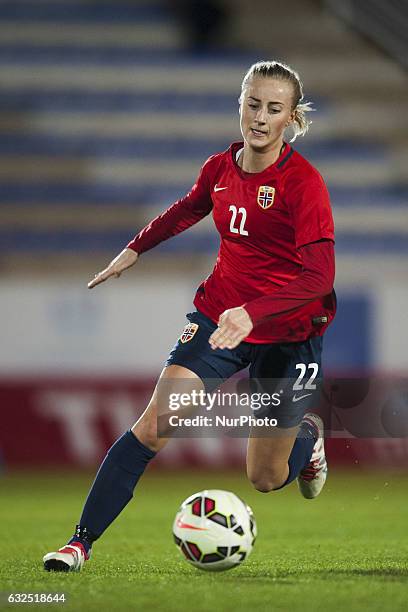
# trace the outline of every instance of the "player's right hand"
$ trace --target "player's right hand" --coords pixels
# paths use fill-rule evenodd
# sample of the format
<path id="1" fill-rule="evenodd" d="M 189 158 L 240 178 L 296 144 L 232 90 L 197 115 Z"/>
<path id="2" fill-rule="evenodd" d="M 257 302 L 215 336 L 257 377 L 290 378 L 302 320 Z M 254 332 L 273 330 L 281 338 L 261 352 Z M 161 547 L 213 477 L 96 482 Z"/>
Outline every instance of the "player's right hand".
<path id="1" fill-rule="evenodd" d="M 122 272 L 133 265 L 137 261 L 138 253 L 126 247 L 115 259 L 113 259 L 107 267 L 96 275 L 88 284 L 88 288 L 90 289 L 112 277 L 119 278 Z"/>

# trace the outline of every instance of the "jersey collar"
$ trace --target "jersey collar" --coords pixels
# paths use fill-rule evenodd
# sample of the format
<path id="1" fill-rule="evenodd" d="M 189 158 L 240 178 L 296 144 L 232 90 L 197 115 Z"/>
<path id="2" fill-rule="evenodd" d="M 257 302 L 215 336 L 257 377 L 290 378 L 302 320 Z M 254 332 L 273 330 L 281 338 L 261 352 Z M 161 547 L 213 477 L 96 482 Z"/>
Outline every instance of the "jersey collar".
<path id="1" fill-rule="evenodd" d="M 241 141 L 232 143 L 229 149 L 229 156 L 230 162 L 241 179 L 246 180 L 250 180 L 254 178 L 260 179 L 265 175 L 269 175 L 272 170 L 280 170 L 286 163 L 293 153 L 294 151 L 290 145 L 286 143 L 281 153 L 276 161 L 261 172 L 255 173 L 249 173 L 242 170 L 238 165 L 236 158 L 237 153 L 245 144 Z"/>

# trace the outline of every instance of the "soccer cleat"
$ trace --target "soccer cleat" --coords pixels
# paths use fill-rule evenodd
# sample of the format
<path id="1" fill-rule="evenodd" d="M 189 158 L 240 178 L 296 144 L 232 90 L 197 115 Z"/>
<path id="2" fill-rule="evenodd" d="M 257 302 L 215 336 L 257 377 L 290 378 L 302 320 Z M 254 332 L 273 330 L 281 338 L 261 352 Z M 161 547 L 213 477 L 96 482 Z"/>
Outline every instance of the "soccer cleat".
<path id="1" fill-rule="evenodd" d="M 300 473 L 297 479 L 299 489 L 304 498 L 311 499 L 316 498 L 320 493 L 326 481 L 328 471 L 324 448 L 324 425 L 322 420 L 318 415 L 311 413 L 306 413 L 301 423 L 309 426 L 315 432 L 317 439 L 313 448 L 313 452 L 309 463 Z"/>
<path id="2" fill-rule="evenodd" d="M 85 561 L 90 558 L 90 554 L 87 553 L 84 547 L 80 542 L 76 541 L 61 548 L 57 551 L 46 554 L 43 558 L 44 565 L 44 569 L 48 571 L 66 572 L 71 571 L 80 571 Z"/>

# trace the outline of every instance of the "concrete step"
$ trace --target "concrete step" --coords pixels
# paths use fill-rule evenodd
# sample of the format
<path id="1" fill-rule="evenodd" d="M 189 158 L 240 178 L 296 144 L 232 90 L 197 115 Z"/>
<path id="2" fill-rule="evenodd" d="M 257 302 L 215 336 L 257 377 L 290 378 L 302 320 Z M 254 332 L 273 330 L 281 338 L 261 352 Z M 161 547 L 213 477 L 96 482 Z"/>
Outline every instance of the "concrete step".
<path id="1" fill-rule="evenodd" d="M 188 93 L 201 92 L 234 93 L 238 96 L 243 75 L 248 67 L 248 61 L 236 62 L 201 63 L 196 66 L 189 64 L 160 67 L 156 65 L 118 66 L 93 65 L 85 62 L 80 67 L 69 65 L 50 64 L 33 66 L 28 63 L 15 63 L 8 64 L 0 59 L 0 79 L 5 90 L 61 89 L 81 91 L 113 91 L 117 90 L 170 93 L 175 91 Z M 363 92 L 366 97 L 381 89 L 387 88 L 394 96 L 397 91 L 406 95 L 406 79 L 401 69 L 390 61 L 373 62 L 370 58 L 317 57 L 312 59 L 293 55 L 289 61 L 300 74 L 307 91 L 313 91 L 320 95 L 334 95 L 345 88 L 349 88 L 356 92 Z"/>
<path id="2" fill-rule="evenodd" d="M 197 113 L 193 111 L 184 114 L 179 111 L 145 112 L 136 113 L 130 112 L 45 112 L 1 112 L 0 117 L 0 132 L 7 134 L 27 134 L 50 135 L 73 138 L 86 135 L 91 138 L 102 137 L 106 138 L 164 136 L 183 139 L 189 136 L 193 139 L 201 139 L 227 142 L 240 139 L 238 111 L 238 102 L 236 108 L 232 107 L 229 113 L 224 112 L 220 113 L 215 112 Z M 348 138 L 356 140 L 361 139 L 371 142 L 406 138 L 407 120 L 405 114 L 405 101 L 403 98 L 385 105 L 382 101 L 373 100 L 368 103 L 363 100 L 350 100 L 346 103 L 334 102 L 330 109 L 326 106 L 311 113 L 312 125 L 306 138 L 312 140 L 320 140 L 328 138 Z M 288 129 L 288 139 L 292 135 Z"/>
<path id="3" fill-rule="evenodd" d="M 115 229 L 122 229 L 132 234 L 162 212 L 163 208 L 159 206 L 146 206 L 140 205 L 132 207 L 120 205 L 94 207 L 79 205 L 59 207 L 42 205 L 30 208 L 24 208 L 7 205 L 2 207 L 0 213 L 0 230 L 5 231 L 24 230 L 35 231 L 58 231 L 62 229 L 73 231 L 81 230 L 108 231 Z M 390 233 L 404 233 L 408 236 L 408 216 L 406 212 L 406 207 L 396 207 L 378 208 L 370 210 L 366 207 L 355 204 L 352 210 L 339 207 L 333 202 L 336 231 L 352 234 L 364 232 L 371 235 L 380 235 Z M 199 232 L 211 232 L 215 231 L 211 214 L 197 225 Z"/>
<path id="4" fill-rule="evenodd" d="M 44 46 L 53 45 L 74 45 L 81 48 L 86 52 L 87 46 L 99 45 L 103 47 L 109 46 L 147 48 L 175 49 L 183 47 L 183 39 L 181 29 L 177 22 L 159 21 L 136 22 L 131 24 L 101 23 L 65 23 L 61 21 L 49 22 L 30 22 L 22 24 L 18 21 L 0 20 L 0 35 L 1 45 L 11 44 Z"/>
<path id="5" fill-rule="evenodd" d="M 83 183 L 98 184 L 102 187 L 116 185 L 125 187 L 141 185 L 161 185 L 170 187 L 182 184 L 189 186 L 195 182 L 199 169 L 197 161 L 182 161 L 171 159 L 156 159 L 153 164 L 150 160 L 142 159 L 137 161 L 124 159 L 109 158 L 97 159 L 84 157 L 80 158 L 73 157 L 59 158 L 54 157 L 0 156 L 0 181 L 6 194 L 6 185 L 11 182 L 59 184 L 64 183 Z M 375 161 L 363 159 L 359 161 L 343 159 L 330 161 L 320 161 L 317 167 L 326 180 L 329 186 L 347 185 L 351 187 L 392 185 L 396 183 L 406 184 L 407 154 L 403 151 L 398 155 L 391 155 L 387 164 L 382 160 Z"/>

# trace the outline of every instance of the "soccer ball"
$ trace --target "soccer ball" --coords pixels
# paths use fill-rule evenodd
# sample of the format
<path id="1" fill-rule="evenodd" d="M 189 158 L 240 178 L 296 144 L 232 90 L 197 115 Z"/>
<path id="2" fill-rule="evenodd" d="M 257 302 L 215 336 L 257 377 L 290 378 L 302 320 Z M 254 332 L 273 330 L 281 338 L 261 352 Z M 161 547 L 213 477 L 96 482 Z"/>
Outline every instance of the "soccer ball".
<path id="1" fill-rule="evenodd" d="M 176 515 L 173 526 L 173 535 L 176 544 L 189 563 L 197 568 L 212 571 L 220 571 L 232 568 L 242 563 L 250 554 L 256 538 L 257 532 L 256 523 L 251 508 L 232 492 L 221 490 L 205 490 L 189 496 L 182 504 Z"/>

